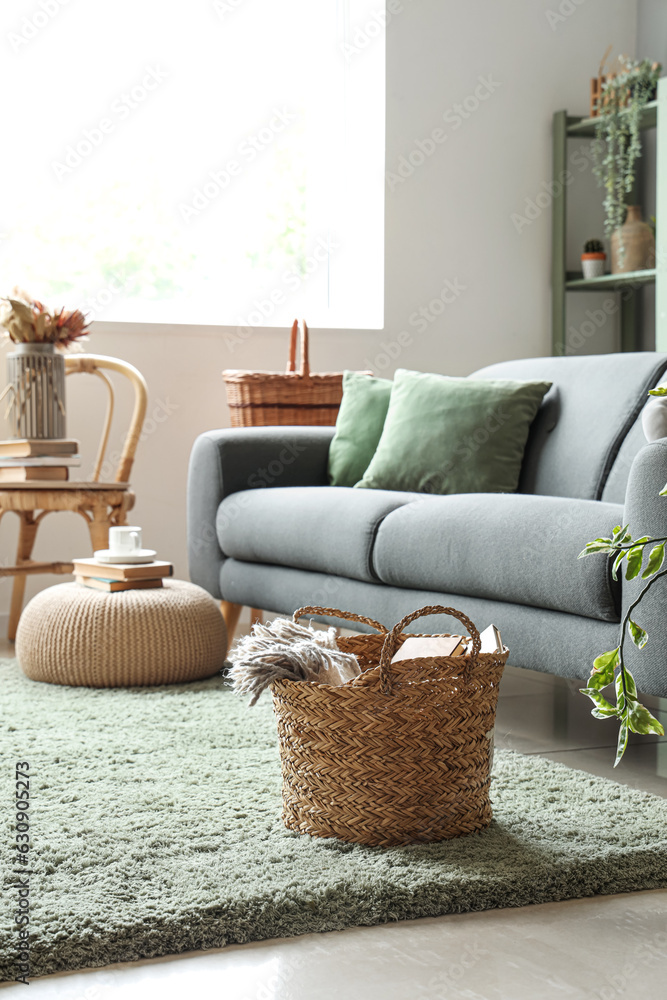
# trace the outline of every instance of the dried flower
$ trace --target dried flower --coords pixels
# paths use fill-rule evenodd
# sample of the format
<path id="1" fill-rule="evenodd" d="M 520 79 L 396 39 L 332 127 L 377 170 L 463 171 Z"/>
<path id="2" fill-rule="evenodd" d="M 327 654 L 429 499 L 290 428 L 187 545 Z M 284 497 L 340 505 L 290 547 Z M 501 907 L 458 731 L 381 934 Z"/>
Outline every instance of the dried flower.
<path id="1" fill-rule="evenodd" d="M 52 343 L 60 349 L 66 349 L 88 333 L 89 328 L 83 313 L 78 310 L 67 310 L 62 308 L 58 311 L 51 310 L 22 290 L 15 288 L 11 296 L 0 300 L 0 324 L 14 343 Z"/>

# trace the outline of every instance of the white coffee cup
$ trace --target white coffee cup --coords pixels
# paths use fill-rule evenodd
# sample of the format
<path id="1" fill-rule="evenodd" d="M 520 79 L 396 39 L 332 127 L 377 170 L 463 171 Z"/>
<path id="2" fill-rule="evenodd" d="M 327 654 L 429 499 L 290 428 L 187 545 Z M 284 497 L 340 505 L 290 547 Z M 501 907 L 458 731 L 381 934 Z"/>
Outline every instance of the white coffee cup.
<path id="1" fill-rule="evenodd" d="M 142 541 L 141 528 L 136 526 L 117 526 L 109 528 L 109 551 L 113 556 L 133 555 L 142 549 Z"/>

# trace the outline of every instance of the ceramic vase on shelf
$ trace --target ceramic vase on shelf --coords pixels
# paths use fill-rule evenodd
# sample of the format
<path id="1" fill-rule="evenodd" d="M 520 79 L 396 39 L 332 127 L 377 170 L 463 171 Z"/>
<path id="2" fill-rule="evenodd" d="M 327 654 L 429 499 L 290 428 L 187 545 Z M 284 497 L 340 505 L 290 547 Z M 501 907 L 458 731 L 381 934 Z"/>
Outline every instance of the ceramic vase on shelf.
<path id="1" fill-rule="evenodd" d="M 655 241 L 652 229 L 647 223 L 642 220 L 640 206 L 628 206 L 626 219 L 622 227 L 614 232 L 611 237 L 611 272 L 615 274 L 631 272 L 655 267 Z"/>
<path id="2" fill-rule="evenodd" d="M 16 345 L 13 351 L 7 355 L 9 414 L 12 436 L 16 438 L 43 439 L 66 438 L 65 391 L 65 364 L 63 354 L 57 351 L 53 343 L 23 343 Z"/>

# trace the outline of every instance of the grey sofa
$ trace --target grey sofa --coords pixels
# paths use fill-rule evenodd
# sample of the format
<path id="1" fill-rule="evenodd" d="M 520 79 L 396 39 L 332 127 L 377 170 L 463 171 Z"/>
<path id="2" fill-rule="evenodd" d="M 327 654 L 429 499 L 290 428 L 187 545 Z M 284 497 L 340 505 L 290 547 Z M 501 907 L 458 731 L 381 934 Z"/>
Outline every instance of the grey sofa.
<path id="1" fill-rule="evenodd" d="M 424 495 L 400 492 L 334 488 L 327 485 L 327 456 L 334 428 L 282 427 L 212 430 L 197 438 L 190 460 L 188 495 L 188 539 L 191 579 L 221 600 L 287 614 L 306 604 L 356 611 L 391 626 L 405 614 L 426 604 L 442 604 L 462 610 L 482 628 L 492 622 L 500 628 L 514 665 L 581 679 L 588 676 L 594 657 L 618 644 L 620 618 L 642 584 L 613 581 L 606 555 L 576 559 L 586 542 L 628 521 L 635 535 L 667 535 L 667 499 L 657 496 L 667 481 L 667 438 L 647 445 L 640 420 L 648 389 L 664 379 L 667 355 L 648 352 L 588 357 L 537 358 L 496 364 L 474 373 L 474 377 L 548 380 L 553 383 L 532 426 L 517 494 Z M 655 584 L 637 617 L 651 636 L 645 650 L 630 650 L 629 661 L 642 692 L 667 697 L 667 588 L 662 580 Z M 452 620 L 428 618 L 413 627 L 422 631 L 457 631 Z"/>

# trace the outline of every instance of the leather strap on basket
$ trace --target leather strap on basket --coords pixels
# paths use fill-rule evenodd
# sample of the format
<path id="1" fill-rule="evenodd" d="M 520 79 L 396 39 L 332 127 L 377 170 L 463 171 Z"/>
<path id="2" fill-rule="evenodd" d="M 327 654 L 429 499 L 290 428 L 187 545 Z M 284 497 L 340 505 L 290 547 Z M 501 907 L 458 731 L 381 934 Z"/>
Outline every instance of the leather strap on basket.
<path id="1" fill-rule="evenodd" d="M 300 369 L 298 374 L 302 377 L 308 377 L 310 374 L 309 357 L 309 345 L 308 328 L 304 319 L 302 325 L 301 346 Z M 291 331 L 289 357 L 286 373 L 296 373 L 296 353 L 297 339 L 299 328 L 299 323 L 296 318 L 292 325 Z"/>
<path id="2" fill-rule="evenodd" d="M 476 659 L 480 652 L 481 646 L 480 634 L 473 622 L 463 613 L 453 608 L 441 606 L 426 606 L 406 616 L 388 633 L 383 645 L 380 661 L 380 682 L 382 694 L 392 694 L 392 681 L 390 667 L 390 662 L 396 650 L 399 638 L 406 626 L 420 617 L 441 614 L 455 617 L 466 627 L 473 641 L 471 656 Z"/>
<path id="3" fill-rule="evenodd" d="M 369 625 L 382 634 L 388 634 L 388 630 L 382 625 L 376 621 L 370 618 L 341 610 L 316 606 L 306 606 L 294 612 L 293 619 L 296 623 L 300 617 L 310 614 L 342 619 L 363 623 Z"/>

